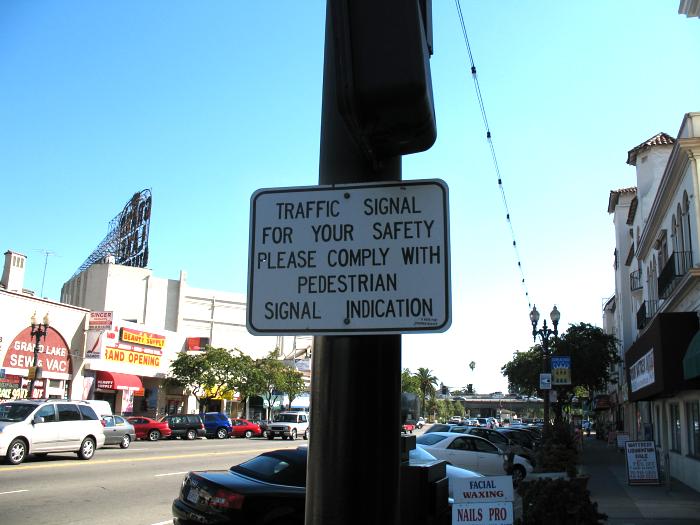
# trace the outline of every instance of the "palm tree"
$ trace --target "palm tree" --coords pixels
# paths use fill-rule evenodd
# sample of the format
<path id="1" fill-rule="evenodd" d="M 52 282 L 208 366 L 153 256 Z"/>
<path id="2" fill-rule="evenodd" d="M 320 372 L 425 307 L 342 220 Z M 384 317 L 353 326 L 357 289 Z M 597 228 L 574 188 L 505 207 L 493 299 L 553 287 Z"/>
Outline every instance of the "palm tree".
<path id="1" fill-rule="evenodd" d="M 421 415 L 425 417 L 424 409 L 426 397 L 435 392 L 435 385 L 437 385 L 438 379 L 432 373 L 432 371 L 426 368 L 418 368 L 418 371 L 414 375 L 418 378 L 419 386 L 421 393 Z"/>

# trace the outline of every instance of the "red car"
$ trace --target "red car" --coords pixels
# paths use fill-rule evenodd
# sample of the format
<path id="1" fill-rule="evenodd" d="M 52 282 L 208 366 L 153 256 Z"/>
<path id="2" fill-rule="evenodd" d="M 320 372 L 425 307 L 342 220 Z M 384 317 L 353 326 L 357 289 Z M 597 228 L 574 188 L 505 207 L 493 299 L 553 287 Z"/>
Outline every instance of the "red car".
<path id="1" fill-rule="evenodd" d="M 141 416 L 133 416 L 126 419 L 134 426 L 137 439 L 146 439 L 150 441 L 156 441 L 162 438 L 171 437 L 172 432 L 167 422 L 160 422 L 153 419 Z"/>
<path id="2" fill-rule="evenodd" d="M 232 419 L 232 428 L 231 437 L 244 437 L 249 438 L 262 435 L 262 431 L 259 425 L 244 419 Z"/>
<path id="3" fill-rule="evenodd" d="M 412 433 L 415 429 L 416 425 L 414 420 L 407 420 L 402 426 L 402 433 Z"/>

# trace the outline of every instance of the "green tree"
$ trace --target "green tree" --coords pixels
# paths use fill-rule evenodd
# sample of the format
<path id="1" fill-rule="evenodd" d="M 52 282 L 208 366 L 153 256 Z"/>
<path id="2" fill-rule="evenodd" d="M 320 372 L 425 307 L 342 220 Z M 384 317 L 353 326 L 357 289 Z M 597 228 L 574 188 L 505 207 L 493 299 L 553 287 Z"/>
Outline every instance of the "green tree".
<path id="1" fill-rule="evenodd" d="M 558 396 L 567 404 L 581 387 L 589 392 L 603 389 L 611 379 L 612 368 L 619 360 L 617 353 L 617 341 L 613 336 L 605 333 L 601 328 L 585 323 L 571 324 L 562 337 L 550 340 L 553 356 L 569 356 L 571 360 L 571 369 L 572 385 L 557 386 Z M 539 375 L 543 369 L 543 360 L 542 347 L 536 344 L 528 351 L 514 354 L 513 359 L 501 368 L 502 374 L 508 378 L 510 391 L 526 395 L 536 395 L 539 388 Z M 558 402 L 558 416 L 560 416 L 562 404 Z"/>
<path id="2" fill-rule="evenodd" d="M 278 389 L 286 393 L 289 400 L 289 404 L 288 408 L 291 409 L 292 401 L 307 389 L 303 379 L 303 374 L 297 370 L 288 366 L 284 366 L 280 372 L 280 376 L 279 380 Z"/>
<path id="3" fill-rule="evenodd" d="M 530 396 L 537 395 L 539 388 L 539 375 L 543 370 L 543 360 L 541 347 L 537 345 L 524 352 L 517 352 L 513 355 L 513 359 L 501 368 L 502 375 L 508 378 L 508 383 L 509 391 L 520 394 Z"/>
<path id="4" fill-rule="evenodd" d="M 425 416 L 425 401 L 428 396 L 435 393 L 435 387 L 438 381 L 437 377 L 432 375 L 432 371 L 426 368 L 418 368 L 418 371 L 413 375 L 418 379 L 421 401 L 421 415 Z"/>
<path id="5" fill-rule="evenodd" d="M 279 355 L 279 350 L 275 349 L 264 358 L 256 360 L 256 367 L 258 370 L 257 378 L 259 391 L 257 393 L 267 401 L 268 409 L 268 419 L 271 419 L 272 411 L 275 402 L 281 393 L 281 387 L 284 364 L 278 359 Z"/>
<path id="6" fill-rule="evenodd" d="M 411 372 L 408 368 L 403 368 L 401 376 L 401 392 L 406 393 L 411 393 L 417 396 L 421 396 L 421 391 L 419 381 L 417 377 L 413 374 Z"/>
<path id="7" fill-rule="evenodd" d="M 569 400 L 576 395 L 580 395 L 580 390 L 584 389 L 589 392 L 604 390 L 609 382 L 613 382 L 617 379 L 612 377 L 613 367 L 620 362 L 617 351 L 617 341 L 614 336 L 607 334 L 600 328 L 587 323 L 578 323 L 569 327 L 559 340 L 555 340 L 553 355 L 558 356 L 569 356 L 571 360 L 571 371 L 572 385 L 557 387 L 559 395 Z"/>
<path id="8" fill-rule="evenodd" d="M 169 379 L 181 385 L 189 387 L 193 395 L 197 398 L 200 412 L 205 411 L 210 399 L 221 398 L 232 392 L 239 379 L 241 371 L 239 365 L 232 352 L 223 348 L 215 348 L 207 345 L 204 351 L 197 354 L 189 354 L 182 352 L 171 362 Z"/>

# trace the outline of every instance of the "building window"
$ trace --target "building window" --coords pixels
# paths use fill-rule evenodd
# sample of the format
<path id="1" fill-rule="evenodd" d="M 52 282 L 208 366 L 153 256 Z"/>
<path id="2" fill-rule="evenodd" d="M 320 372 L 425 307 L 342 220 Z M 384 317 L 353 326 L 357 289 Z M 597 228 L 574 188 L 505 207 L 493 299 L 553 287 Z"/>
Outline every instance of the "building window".
<path id="1" fill-rule="evenodd" d="M 670 436 L 671 438 L 670 449 L 675 452 L 681 452 L 681 426 L 679 405 L 676 403 L 669 404 L 669 412 Z"/>
<path id="2" fill-rule="evenodd" d="M 693 457 L 700 458 L 700 401 L 694 401 L 692 402 L 686 402 L 685 407 L 686 407 L 688 430 L 688 454 Z"/>

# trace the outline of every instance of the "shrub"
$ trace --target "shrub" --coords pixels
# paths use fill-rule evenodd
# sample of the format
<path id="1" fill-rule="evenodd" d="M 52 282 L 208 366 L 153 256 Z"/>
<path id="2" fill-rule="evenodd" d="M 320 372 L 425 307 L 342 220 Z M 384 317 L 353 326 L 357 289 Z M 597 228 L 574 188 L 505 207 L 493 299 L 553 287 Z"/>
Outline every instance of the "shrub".
<path id="1" fill-rule="evenodd" d="M 598 525 L 607 519 L 606 515 L 598 512 L 597 503 L 591 501 L 590 493 L 587 489 L 588 477 L 581 477 L 570 479 L 553 479 L 547 478 L 521 482 L 518 487 L 518 492 L 523 500 L 523 519 L 518 521 L 518 525 L 541 525 L 546 524 L 569 525 Z"/>
<path id="2" fill-rule="evenodd" d="M 574 436 L 569 426 L 564 423 L 556 423 L 543 438 L 542 442 L 536 453 L 536 471 L 541 472 L 565 472 L 571 477 L 576 476 L 577 470 L 577 466 L 579 458 Z"/>

